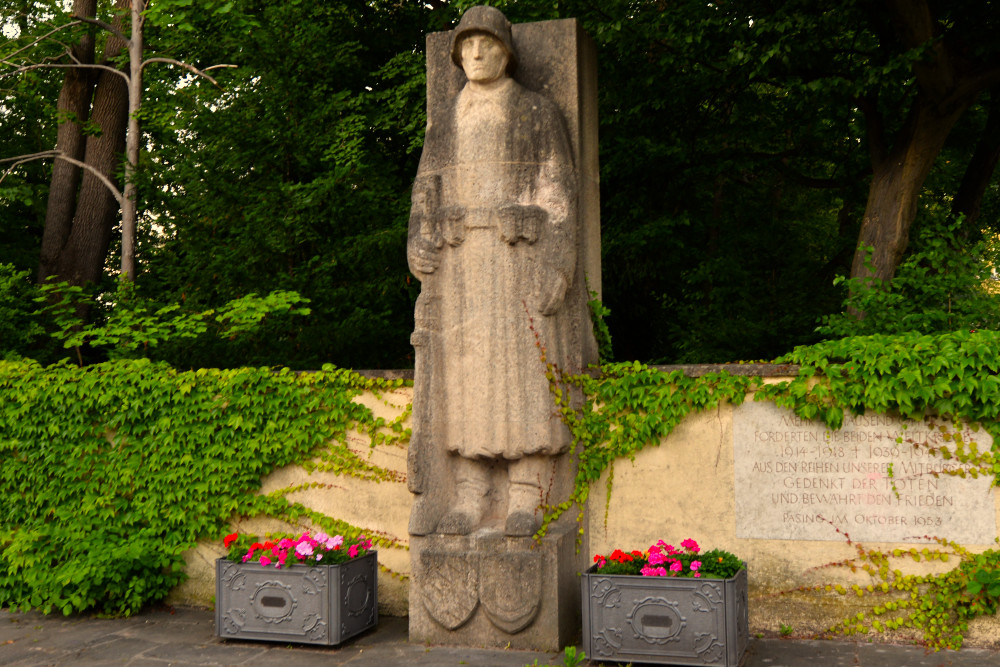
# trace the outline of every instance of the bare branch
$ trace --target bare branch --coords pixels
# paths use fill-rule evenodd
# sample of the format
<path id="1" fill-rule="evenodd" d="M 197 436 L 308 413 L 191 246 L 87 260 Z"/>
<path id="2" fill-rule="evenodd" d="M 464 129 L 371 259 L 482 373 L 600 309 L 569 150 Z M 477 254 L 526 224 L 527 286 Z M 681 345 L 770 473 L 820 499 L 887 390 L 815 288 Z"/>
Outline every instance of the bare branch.
<path id="1" fill-rule="evenodd" d="M 39 153 L 27 154 L 9 158 L 0 158 L 0 163 L 4 162 L 17 161 L 25 162 L 46 157 L 54 157 L 56 151 L 44 151 Z"/>
<path id="2" fill-rule="evenodd" d="M 207 74 L 206 71 L 218 68 L 236 68 L 236 65 L 224 64 L 211 66 L 205 70 L 200 70 L 191 65 L 171 58 L 159 57 L 153 57 L 142 62 L 141 67 L 143 68 L 148 64 L 156 62 L 162 62 L 179 66 L 192 72 L 197 75 L 206 79 L 216 86 L 220 87 L 216 80 Z"/>
<path id="3" fill-rule="evenodd" d="M 65 155 L 62 151 L 54 150 L 38 153 L 0 159 L 0 163 L 14 161 L 14 163 L 0 175 L 0 184 L 17 166 L 31 161 L 50 158 L 61 159 L 86 170 L 92 174 L 107 187 L 120 206 L 124 206 L 124 197 L 117 187 L 103 174 L 91 165 Z"/>
<path id="4" fill-rule="evenodd" d="M 115 35 L 128 44 L 129 40 L 122 31 L 112 25 L 98 19 L 79 16 L 72 16 L 78 21 L 95 25 Z"/>
<path id="5" fill-rule="evenodd" d="M 0 73 L 0 77 L 11 76 L 19 73 L 28 69 L 34 69 L 45 66 L 52 61 L 56 60 L 58 58 L 52 57 L 43 59 L 41 63 L 36 63 L 30 66 L 19 65 L 19 64 L 6 60 L 0 59 L 0 64 L 7 65 L 16 69 L 8 72 Z"/>
<path id="6" fill-rule="evenodd" d="M 71 56 L 72 48 L 69 44 L 64 43 L 64 42 L 50 37 L 49 41 L 54 43 L 60 46 L 65 50 L 67 54 Z"/>
<path id="7" fill-rule="evenodd" d="M 74 64 L 43 63 L 21 66 L 19 67 L 14 63 L 4 60 L 0 60 L 0 63 L 17 67 L 15 70 L 1 74 L 0 77 L 5 76 L 9 76 L 31 70 L 41 68 L 85 68 L 106 70 L 122 76 L 128 85 L 129 79 L 128 74 L 115 68 L 106 65 L 94 64 Z"/>
<path id="8" fill-rule="evenodd" d="M 82 21 L 74 21 L 54 29 L 46 34 L 41 36 L 34 41 L 9 55 L 6 57 L 11 58 L 22 52 L 27 50 L 38 44 L 46 39 L 51 35 L 67 28 L 82 24 Z"/>

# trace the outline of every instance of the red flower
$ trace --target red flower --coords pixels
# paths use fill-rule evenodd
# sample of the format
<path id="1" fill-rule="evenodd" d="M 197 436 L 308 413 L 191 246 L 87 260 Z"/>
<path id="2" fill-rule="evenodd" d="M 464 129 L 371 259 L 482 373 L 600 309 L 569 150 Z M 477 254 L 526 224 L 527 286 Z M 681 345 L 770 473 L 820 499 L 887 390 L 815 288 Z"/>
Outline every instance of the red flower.
<path id="1" fill-rule="evenodd" d="M 630 562 L 634 559 L 631 555 L 624 552 L 619 549 L 615 549 L 613 553 L 608 557 L 612 560 L 622 563 Z"/>
<path id="2" fill-rule="evenodd" d="M 238 533 L 234 533 L 227 535 L 224 539 L 224 546 L 228 549 L 232 543 L 238 539 Z"/>

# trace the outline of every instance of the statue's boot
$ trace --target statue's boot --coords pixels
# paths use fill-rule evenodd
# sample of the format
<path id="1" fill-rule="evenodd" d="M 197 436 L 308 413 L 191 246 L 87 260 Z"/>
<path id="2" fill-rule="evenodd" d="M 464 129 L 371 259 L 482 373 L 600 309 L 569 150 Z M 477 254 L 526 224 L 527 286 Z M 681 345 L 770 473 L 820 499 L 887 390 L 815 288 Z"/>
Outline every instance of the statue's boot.
<path id="1" fill-rule="evenodd" d="M 467 535 L 477 528 L 485 513 L 489 486 L 489 469 L 486 463 L 460 457 L 455 459 L 456 501 L 451 510 L 446 513 L 438 525 L 438 532 L 446 534 Z"/>
<path id="2" fill-rule="evenodd" d="M 508 512 L 505 524 L 505 534 L 509 536 L 531 536 L 540 528 L 542 516 L 542 506 L 544 502 L 543 484 L 548 485 L 552 472 L 551 458 L 546 456 L 528 456 L 510 462 L 508 467 L 509 487 L 509 495 Z"/>
<path id="3" fill-rule="evenodd" d="M 414 496 L 408 527 L 409 534 L 420 536 L 434 533 L 445 510 L 443 501 L 425 492 Z"/>

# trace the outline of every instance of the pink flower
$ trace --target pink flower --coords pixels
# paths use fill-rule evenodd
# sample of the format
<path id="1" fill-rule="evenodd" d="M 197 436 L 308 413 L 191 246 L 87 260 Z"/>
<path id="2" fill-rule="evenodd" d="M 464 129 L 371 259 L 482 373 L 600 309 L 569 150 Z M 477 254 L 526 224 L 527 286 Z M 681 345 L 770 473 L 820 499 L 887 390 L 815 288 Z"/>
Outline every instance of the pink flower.
<path id="1" fill-rule="evenodd" d="M 686 549 L 693 553 L 697 553 L 699 550 L 699 546 L 695 540 L 691 539 L 687 539 L 681 542 L 681 546 Z"/>
<path id="2" fill-rule="evenodd" d="M 673 572 L 680 572 L 683 567 L 680 561 L 676 560 L 672 561 L 669 569 Z"/>
<path id="3" fill-rule="evenodd" d="M 359 545 L 354 544 L 349 547 L 348 553 L 350 558 L 355 558 L 358 554 L 359 549 Z"/>
<path id="4" fill-rule="evenodd" d="M 692 575 L 695 577 L 701 577 L 701 573 L 700 572 L 696 572 Z"/>
<path id="5" fill-rule="evenodd" d="M 325 544 L 328 550 L 333 549 L 338 549 L 343 543 L 343 536 L 339 535 L 328 539 Z"/>
<path id="6" fill-rule="evenodd" d="M 659 567 L 654 568 L 647 566 L 641 569 L 641 574 L 644 576 L 667 576 L 667 572 L 665 568 Z"/>
<path id="7" fill-rule="evenodd" d="M 690 568 L 692 572 L 697 572 L 699 568 L 700 568 L 702 564 L 701 562 L 696 560 L 697 561 L 692 561 L 690 565 Z"/>
<path id="8" fill-rule="evenodd" d="M 666 556 L 661 553 L 656 549 L 655 553 L 651 547 L 649 556 L 648 561 L 650 565 L 660 565 L 668 560 Z"/>
<path id="9" fill-rule="evenodd" d="M 656 543 L 665 550 L 667 554 L 672 554 L 677 553 L 677 549 L 674 546 L 667 544 L 661 539 Z"/>
<path id="10" fill-rule="evenodd" d="M 261 556 L 260 561 L 261 565 L 265 567 L 269 565 L 272 562 L 271 559 L 266 556 Z"/>
<path id="11" fill-rule="evenodd" d="M 300 542 L 295 548 L 295 552 L 301 556 L 305 557 L 312 555 L 314 551 L 313 547 L 310 543 L 306 542 Z"/>

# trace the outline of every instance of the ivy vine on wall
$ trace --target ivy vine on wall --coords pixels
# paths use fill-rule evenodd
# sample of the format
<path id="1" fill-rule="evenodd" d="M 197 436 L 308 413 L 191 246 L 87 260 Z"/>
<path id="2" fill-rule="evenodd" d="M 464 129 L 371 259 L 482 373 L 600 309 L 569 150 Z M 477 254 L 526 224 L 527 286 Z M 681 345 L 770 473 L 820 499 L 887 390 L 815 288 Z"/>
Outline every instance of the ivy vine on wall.
<path id="1" fill-rule="evenodd" d="M 347 447 L 346 433 L 359 428 L 374 444 L 404 444 L 409 434 L 403 425 L 408 411 L 388 425 L 352 399 L 365 390 L 384 392 L 402 383 L 370 379 L 331 367 L 310 375 L 262 368 L 183 371 L 145 360 L 122 360 L 81 368 L 63 364 L 45 367 L 31 361 L 0 362 L 0 519 L 0 605 L 69 612 L 93 609 L 106 613 L 129 614 L 166 595 L 183 577 L 183 554 L 201 538 L 219 538 L 234 515 L 275 517 L 292 522 L 307 520 L 330 532 L 355 534 L 361 530 L 286 499 L 292 489 L 261 495 L 261 478 L 276 468 L 297 463 L 377 482 L 392 478 L 392 473 L 371 464 Z M 571 497 L 549 508 L 542 530 L 575 505 L 582 508 L 594 483 L 609 469 L 607 493 L 611 492 L 614 462 L 661 442 L 689 413 L 717 408 L 724 400 L 739 405 L 749 393 L 839 429 L 845 412 L 894 412 L 907 419 L 959 420 L 982 426 L 995 439 L 992 449 L 955 439 L 931 453 L 963 462 L 955 474 L 1000 476 L 997 442 L 1000 438 L 1000 332 L 961 332 L 945 334 L 852 337 L 797 349 L 777 362 L 800 365 L 797 378 L 776 383 L 721 372 L 695 378 L 634 363 L 605 365 L 599 374 L 568 376 L 550 364 L 547 370 L 555 400 L 575 439 L 579 469 Z M 935 583 L 908 579 L 886 584 L 885 589 L 919 594 L 919 604 L 934 605 L 936 615 L 921 613 L 903 622 L 937 628 L 942 618 L 962 619 L 996 609 L 1000 564 L 990 553 L 961 560 L 976 563 L 947 581 L 971 584 L 979 602 L 970 605 L 957 584 L 943 601 L 934 599 Z M 367 530 L 381 546 L 398 546 L 392 539 Z M 875 629 L 896 627 L 897 622 L 881 619 Z"/>
<path id="2" fill-rule="evenodd" d="M 313 511 L 279 493 L 260 495 L 262 477 L 279 467 L 318 459 L 315 466 L 375 482 L 390 478 L 392 473 L 373 465 L 347 447 L 346 435 L 352 428 L 366 434 L 373 445 L 401 443 L 409 436 L 403 425 L 406 414 L 388 424 L 352 399 L 365 390 L 383 392 L 401 383 L 370 379 L 327 365 L 322 372 L 304 374 L 260 368 L 184 371 L 144 360 L 123 360 L 80 368 L 66 364 L 43 367 L 32 361 L 0 362 L 0 519 L 0 605 L 68 613 L 91 609 L 110 614 L 134 614 L 143 604 L 162 599 L 183 577 L 183 554 L 201 538 L 219 538 L 235 515 L 276 517 L 294 523 L 305 518 L 331 533 L 356 534 L 362 530 Z M 380 546 L 397 546 L 393 539 L 366 530 Z"/>
<path id="3" fill-rule="evenodd" d="M 845 596 L 870 597 L 881 601 L 869 609 L 849 616 L 827 629 L 825 635 L 843 634 L 847 635 L 902 631 L 911 635 L 916 631 L 926 646 L 935 650 L 946 648 L 961 649 L 970 620 L 980 616 L 995 615 L 1000 604 L 1000 551 L 992 548 L 976 554 L 957 543 L 942 537 L 926 537 L 930 547 L 886 550 L 870 549 L 836 529 L 856 551 L 856 557 L 831 563 L 821 567 L 869 574 L 871 583 L 865 585 L 853 584 L 847 587 L 840 584 L 825 583 L 782 592 L 826 593 L 835 592 Z M 900 560 L 958 562 L 955 568 L 939 574 L 905 574 L 898 565 Z"/>
<path id="4" fill-rule="evenodd" d="M 842 427 L 844 413 L 895 413 L 908 420 L 931 418 L 968 423 L 989 433 L 995 442 L 992 448 L 981 452 L 976 444 L 954 439 L 952 446 L 933 448 L 931 453 L 965 463 L 955 474 L 988 474 L 1000 478 L 1000 331 L 961 331 L 937 335 L 907 334 L 851 337 L 798 348 L 774 363 L 799 365 L 796 378 L 771 384 L 758 377 L 735 376 L 724 371 L 693 378 L 678 370 L 666 372 L 635 362 L 603 365 L 601 374 L 568 375 L 547 361 L 547 372 L 555 402 L 574 437 L 580 464 L 572 497 L 550 509 L 544 528 L 576 504 L 580 521 L 591 486 L 609 469 L 608 494 L 613 482 L 613 464 L 619 458 L 633 458 L 642 448 L 659 444 L 690 412 L 713 409 L 725 400 L 737 406 L 753 391 L 755 400 L 770 400 L 806 419 L 818 419 L 834 430 Z"/>
<path id="5" fill-rule="evenodd" d="M 1000 486 L 1000 331 L 960 331 L 935 335 L 914 333 L 849 337 L 798 348 L 775 362 L 800 366 L 796 378 L 775 383 L 721 372 L 694 378 L 633 363 L 605 365 L 600 376 L 566 374 L 550 363 L 546 365 L 552 393 L 563 419 L 574 435 L 579 466 L 572 497 L 549 508 L 540 536 L 552 522 L 576 505 L 581 534 L 584 507 L 592 485 L 608 470 L 606 494 L 610 498 L 615 460 L 630 458 L 645 447 L 659 444 L 688 413 L 716 408 L 723 400 L 738 405 L 753 391 L 755 400 L 770 400 L 806 419 L 819 419 L 832 429 L 841 428 L 845 413 L 895 413 L 904 419 L 955 422 L 955 430 L 944 428 L 944 445 L 927 448 L 931 454 L 962 463 L 941 473 L 975 477 L 991 475 Z M 992 550 L 977 556 L 944 539 L 961 561 L 959 568 L 938 578 L 895 576 L 891 570 L 875 590 L 916 596 L 911 603 L 892 602 L 873 613 L 900 612 L 900 617 L 877 620 L 852 619 L 830 629 L 836 633 L 868 627 L 880 630 L 906 627 L 922 630 L 929 647 L 959 646 L 970 617 L 995 613 L 1000 592 L 1000 560 Z M 984 448 L 957 435 L 959 421 L 985 430 L 993 439 L 992 447 Z M 880 567 L 864 569 L 874 575 L 885 574 Z M 862 553 L 881 559 L 875 551 Z"/>

